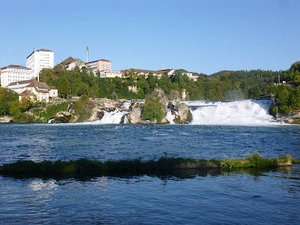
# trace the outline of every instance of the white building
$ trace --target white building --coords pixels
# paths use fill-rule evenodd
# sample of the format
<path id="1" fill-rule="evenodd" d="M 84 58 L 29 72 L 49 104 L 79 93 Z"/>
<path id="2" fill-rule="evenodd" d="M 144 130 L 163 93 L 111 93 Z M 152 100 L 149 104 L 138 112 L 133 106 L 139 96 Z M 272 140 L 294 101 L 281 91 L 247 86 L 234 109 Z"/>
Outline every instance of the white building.
<path id="1" fill-rule="evenodd" d="M 3 87 L 7 87 L 10 83 L 25 80 L 30 80 L 32 77 L 31 69 L 23 66 L 17 65 L 9 65 L 9 66 L 1 68 L 0 72 L 1 74 L 1 86 Z"/>
<path id="2" fill-rule="evenodd" d="M 38 50 L 34 50 L 27 58 L 26 66 L 31 69 L 32 69 L 32 78 L 38 77 L 40 71 L 45 68 L 53 68 L 54 66 L 54 52 L 50 50 L 44 49 L 40 49 Z"/>
<path id="3" fill-rule="evenodd" d="M 86 63 L 87 67 L 96 75 L 99 72 L 111 72 L 112 70 L 112 62 L 109 60 L 103 59 L 99 59 L 101 60 L 97 60 Z"/>
<path id="4" fill-rule="evenodd" d="M 59 64 L 61 65 L 67 70 L 74 70 L 75 68 L 79 68 L 80 70 L 85 67 L 86 67 L 86 64 L 79 59 L 76 59 L 72 57 L 68 57 L 68 58 L 64 60 Z"/>
<path id="5" fill-rule="evenodd" d="M 121 71 L 117 71 L 118 70 L 114 71 L 101 71 L 97 72 L 96 76 L 100 78 L 114 78 L 118 77 L 121 78 L 123 77 L 123 73 Z"/>
<path id="6" fill-rule="evenodd" d="M 23 98 L 29 98 L 33 100 L 34 99 L 38 101 L 45 102 L 49 102 L 49 98 L 53 98 L 58 96 L 58 91 L 57 89 L 53 87 L 49 87 L 46 83 L 42 82 L 39 82 L 34 79 L 30 80 L 27 80 L 10 83 L 7 87 L 9 89 L 14 91 L 19 94 L 19 98 L 20 102 Z"/>

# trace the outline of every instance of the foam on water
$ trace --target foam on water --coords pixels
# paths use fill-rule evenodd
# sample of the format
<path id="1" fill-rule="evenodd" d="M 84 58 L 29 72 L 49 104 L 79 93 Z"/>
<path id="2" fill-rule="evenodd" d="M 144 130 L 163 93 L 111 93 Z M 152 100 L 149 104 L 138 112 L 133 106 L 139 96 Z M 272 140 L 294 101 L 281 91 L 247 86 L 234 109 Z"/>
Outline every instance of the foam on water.
<path id="1" fill-rule="evenodd" d="M 166 117 L 166 118 L 170 123 L 171 124 L 175 124 L 174 121 L 175 117 L 176 116 L 172 114 L 171 110 L 168 110 Z"/>
<path id="2" fill-rule="evenodd" d="M 104 112 L 104 115 L 102 119 L 98 121 L 92 122 L 90 123 L 97 124 L 120 124 L 123 116 L 127 114 L 129 112 L 116 110 L 112 112 Z"/>
<path id="3" fill-rule="evenodd" d="M 272 116 L 268 112 L 272 101 L 266 100 L 241 100 L 243 101 L 225 102 L 209 102 L 199 101 L 187 102 L 190 107 L 192 108 L 191 111 L 193 117 L 192 124 L 215 125 L 264 125 L 277 124 Z"/>
<path id="4" fill-rule="evenodd" d="M 40 179 L 36 179 L 31 182 L 30 183 L 28 186 L 31 190 L 36 191 L 51 190 L 59 186 L 55 183 L 55 181 L 54 180 L 50 180 L 44 181 Z"/>

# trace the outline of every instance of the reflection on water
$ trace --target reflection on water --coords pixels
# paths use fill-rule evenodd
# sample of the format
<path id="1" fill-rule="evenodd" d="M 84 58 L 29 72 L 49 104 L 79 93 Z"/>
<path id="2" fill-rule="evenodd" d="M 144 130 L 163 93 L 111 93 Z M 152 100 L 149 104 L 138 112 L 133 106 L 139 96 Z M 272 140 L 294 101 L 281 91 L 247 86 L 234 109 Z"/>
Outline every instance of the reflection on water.
<path id="1" fill-rule="evenodd" d="M 39 179 L 35 179 L 31 181 L 28 186 L 31 190 L 36 191 L 47 191 L 55 189 L 55 188 L 59 186 L 56 184 L 55 180 L 49 179 L 51 180 L 46 180 L 46 181 Z"/>
<path id="2" fill-rule="evenodd" d="M 191 179 L 167 178 L 161 179 L 147 176 L 131 178 L 112 178 L 106 177 L 96 178 L 86 181 L 78 181 L 73 179 L 60 181 L 35 179 L 22 180 L 0 177 L 1 193 L 0 216 L 2 223 L 7 224 L 37 223 L 63 224 L 67 223 L 76 224 L 81 222 L 90 223 L 119 224 L 171 224 L 175 223 L 186 224 L 291 224 L 300 224 L 299 208 L 300 200 L 300 168 L 297 164 L 292 170 L 281 170 L 265 172 L 258 174 L 246 174 L 242 172 L 227 173 L 220 175 L 195 176 Z"/>
<path id="3" fill-rule="evenodd" d="M 294 165 L 293 168 L 268 171 L 242 170 L 226 173 L 219 171 L 199 173 L 186 171 L 177 177 L 154 177 L 146 176 L 126 178 L 100 177 L 83 181 L 74 179 L 58 180 L 36 179 L 16 179 L 0 176 L 0 224 L 168 224 L 295 224 L 300 224 L 300 165 Z M 109 159 L 131 159 L 135 158 L 154 159 L 165 155 L 179 157 L 189 157 L 201 159 L 243 157 L 258 149 L 263 156 L 271 157 L 289 153 L 300 159 L 300 126 L 256 127 L 192 126 L 123 126 L 119 125 L 97 126 L 60 125 L 56 126 L 34 125 L 0 125 L 0 163 L 13 162 L 19 159 L 48 160 L 88 158 L 105 161 Z"/>

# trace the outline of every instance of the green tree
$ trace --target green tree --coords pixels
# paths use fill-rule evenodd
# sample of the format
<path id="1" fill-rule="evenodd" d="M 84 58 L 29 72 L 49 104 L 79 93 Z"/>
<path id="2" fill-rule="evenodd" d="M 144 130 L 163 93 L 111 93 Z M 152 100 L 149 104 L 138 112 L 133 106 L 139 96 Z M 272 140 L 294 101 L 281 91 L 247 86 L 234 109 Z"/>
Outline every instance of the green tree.
<path id="1" fill-rule="evenodd" d="M 142 112 L 142 115 L 143 119 L 152 121 L 156 121 L 159 123 L 163 121 L 161 120 L 165 117 L 164 110 L 164 106 L 160 101 L 159 97 L 153 92 L 150 95 L 146 96 L 145 101 Z"/>

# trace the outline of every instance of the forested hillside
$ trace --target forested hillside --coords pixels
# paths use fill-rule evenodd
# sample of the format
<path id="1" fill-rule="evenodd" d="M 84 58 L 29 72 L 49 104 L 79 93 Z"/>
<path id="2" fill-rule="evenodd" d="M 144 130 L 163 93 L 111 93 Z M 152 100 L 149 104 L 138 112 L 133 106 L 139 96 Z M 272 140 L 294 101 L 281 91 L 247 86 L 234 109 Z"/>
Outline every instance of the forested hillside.
<path id="1" fill-rule="evenodd" d="M 155 87 L 160 87 L 168 96 L 172 90 L 177 90 L 180 94 L 185 90 L 188 94 L 189 100 L 230 100 L 256 98 L 267 93 L 269 86 L 276 82 L 279 76 L 283 76 L 284 72 L 277 72 L 257 70 L 245 71 L 223 71 L 210 76 L 203 75 L 199 76 L 198 80 L 194 81 L 178 72 L 169 78 L 166 74 L 160 79 L 150 73 L 147 77 L 128 72 L 125 78 L 100 78 L 96 77 L 87 70 L 81 71 L 77 69 L 70 71 L 65 70 L 59 66 L 53 69 L 46 69 L 41 72 L 41 80 L 58 88 L 59 93 L 61 97 L 66 98 L 73 96 L 79 96 L 86 95 L 90 97 L 108 98 L 117 99 L 115 98 L 134 99 L 142 99 L 153 91 Z"/>

